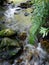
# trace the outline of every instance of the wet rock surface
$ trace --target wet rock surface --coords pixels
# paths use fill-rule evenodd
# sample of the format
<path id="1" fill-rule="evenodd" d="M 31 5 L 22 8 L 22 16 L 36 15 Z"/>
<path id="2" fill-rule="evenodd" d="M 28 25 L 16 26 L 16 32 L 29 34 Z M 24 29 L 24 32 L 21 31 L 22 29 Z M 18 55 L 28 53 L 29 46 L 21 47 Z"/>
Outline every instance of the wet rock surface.
<path id="1" fill-rule="evenodd" d="M 49 32 L 48 35 L 43 38 L 40 39 L 41 44 L 44 50 L 47 51 L 48 55 L 49 53 Z"/>
<path id="2" fill-rule="evenodd" d="M 25 8 L 30 8 L 32 5 L 31 1 L 26 1 L 28 2 L 22 3 L 21 2 L 19 7 L 23 8 L 27 9 Z"/>
<path id="3" fill-rule="evenodd" d="M 36 65 L 34 64 L 38 65 L 42 65 L 45 64 L 45 65 L 49 64 L 48 60 L 47 62 L 46 59 L 47 61 L 47 56 L 45 52 L 44 51 L 42 52 L 38 46 L 37 48 L 34 46 L 32 46 L 28 44 L 28 46 L 27 44 L 24 48 L 24 51 L 21 56 L 17 59 L 16 58 L 13 64 L 14 65 Z M 39 48 L 39 49 L 38 50 L 38 48 Z"/>
<path id="4" fill-rule="evenodd" d="M 12 65 L 6 61 L 2 62 L 0 62 L 0 65 Z"/>
<path id="5" fill-rule="evenodd" d="M 21 54 L 23 49 L 24 41 L 26 39 L 27 36 L 26 36 L 26 33 L 24 32 L 20 34 L 18 34 L 18 36 L 15 37 L 13 39 L 11 39 L 12 37 L 10 38 L 10 37 L 6 37 L 6 36 L 4 38 L 2 37 L 1 42 L 0 42 L 0 58 L 2 58 L 2 59 L 9 59 L 16 56 L 17 57 L 19 55 L 19 52 Z M 22 39 L 22 37 L 25 37 Z M 18 36 L 20 36 L 18 37 Z M 14 39 L 15 38 L 15 39 Z"/>

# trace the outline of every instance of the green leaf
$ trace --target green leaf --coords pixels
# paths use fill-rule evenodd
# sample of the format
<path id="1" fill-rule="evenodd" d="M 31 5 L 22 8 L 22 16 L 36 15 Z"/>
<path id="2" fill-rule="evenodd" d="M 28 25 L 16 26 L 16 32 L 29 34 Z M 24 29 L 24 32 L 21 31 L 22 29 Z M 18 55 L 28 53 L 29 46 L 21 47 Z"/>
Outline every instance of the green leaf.
<path id="1" fill-rule="evenodd" d="M 34 0 L 34 4 L 33 4 L 35 8 L 33 13 L 32 14 L 31 22 L 32 20 L 32 26 L 30 30 L 29 42 L 32 44 L 34 44 L 35 38 L 38 32 L 38 31 L 40 28 L 45 22 L 45 20 L 48 14 L 48 10 L 47 5 L 48 3 L 44 0 Z"/>

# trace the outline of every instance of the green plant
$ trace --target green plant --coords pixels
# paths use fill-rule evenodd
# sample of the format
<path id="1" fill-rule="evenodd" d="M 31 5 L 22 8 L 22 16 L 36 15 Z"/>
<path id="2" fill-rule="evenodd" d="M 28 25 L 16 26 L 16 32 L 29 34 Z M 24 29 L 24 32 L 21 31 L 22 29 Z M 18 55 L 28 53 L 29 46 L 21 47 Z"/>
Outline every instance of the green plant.
<path id="1" fill-rule="evenodd" d="M 33 14 L 32 12 L 32 17 L 31 22 L 32 20 L 32 26 L 30 30 L 29 42 L 32 44 L 34 44 L 35 39 L 39 29 L 40 29 L 40 28 L 45 22 L 45 20 L 48 14 L 48 10 L 47 5 L 48 7 L 47 3 L 48 4 L 45 0 L 34 0 L 33 8 L 34 7 L 35 8 Z"/>
<path id="2" fill-rule="evenodd" d="M 47 28 L 41 27 L 40 30 L 40 35 L 41 33 L 43 37 L 47 36 L 49 31 L 49 28 Z"/>

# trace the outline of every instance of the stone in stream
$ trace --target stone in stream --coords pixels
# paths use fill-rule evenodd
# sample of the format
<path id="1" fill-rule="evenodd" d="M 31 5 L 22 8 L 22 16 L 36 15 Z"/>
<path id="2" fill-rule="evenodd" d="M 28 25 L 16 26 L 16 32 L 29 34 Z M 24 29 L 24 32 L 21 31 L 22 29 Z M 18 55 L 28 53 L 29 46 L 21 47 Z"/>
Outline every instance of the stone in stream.
<path id="1" fill-rule="evenodd" d="M 9 29 L 5 29 L 0 31 L 0 36 L 2 37 L 7 36 L 11 36 L 17 33 L 13 30 Z"/>
<path id="2" fill-rule="evenodd" d="M 21 53 L 22 49 L 20 44 L 15 40 L 14 40 L 7 38 L 3 38 L 3 39 L 0 44 L 0 58 L 4 59 L 8 59 L 16 55 L 17 58 L 18 53 Z"/>
<path id="3" fill-rule="evenodd" d="M 23 8 L 27 9 L 25 8 L 30 8 L 32 5 L 31 1 L 26 1 L 28 2 L 20 3 L 19 7 Z"/>
<path id="4" fill-rule="evenodd" d="M 6 46 L 13 46 L 20 47 L 19 42 L 18 44 L 17 40 L 14 40 L 6 37 L 4 38 L 3 38 L 1 43 L 0 46 L 0 47 L 3 46 L 1 47 Z"/>
<path id="5" fill-rule="evenodd" d="M 4 24 L 5 24 L 5 22 L 0 20 L 0 31 L 6 28 Z"/>
<path id="6" fill-rule="evenodd" d="M 25 11 L 24 15 L 27 16 L 30 14 L 26 12 Z"/>
<path id="7" fill-rule="evenodd" d="M 26 41 L 27 33 L 25 31 L 21 33 L 18 35 L 18 37 L 19 39 L 24 41 L 25 39 Z"/>
<path id="8" fill-rule="evenodd" d="M 5 61 L 4 62 L 0 62 L 0 65 L 11 65 L 9 62 Z"/>
<path id="9" fill-rule="evenodd" d="M 44 39 L 41 43 L 41 44 L 44 49 L 45 51 L 46 49 L 46 53 L 47 51 L 49 55 L 49 41 L 45 40 Z"/>
<path id="10" fill-rule="evenodd" d="M 24 43 L 24 39 L 25 41 L 27 36 L 26 32 L 22 32 L 24 33 L 20 33 L 14 38 L 16 39 L 10 39 L 10 36 L 9 39 L 7 35 L 7 37 L 5 36 L 6 37 L 2 38 L 0 45 L 0 58 L 5 59 L 9 59 L 14 57 L 12 56 L 16 57 L 14 56 L 18 57 L 18 54 L 19 56 L 22 52 Z"/>
<path id="11" fill-rule="evenodd" d="M 4 6 L 2 5 L 7 4 L 8 0 L 0 0 L 0 6 Z"/>
<path id="12" fill-rule="evenodd" d="M 37 38 L 38 36 L 38 41 L 41 42 L 41 45 L 44 50 L 49 54 L 49 32 L 46 37 L 45 35 L 44 39 L 41 34 L 38 34 Z"/>

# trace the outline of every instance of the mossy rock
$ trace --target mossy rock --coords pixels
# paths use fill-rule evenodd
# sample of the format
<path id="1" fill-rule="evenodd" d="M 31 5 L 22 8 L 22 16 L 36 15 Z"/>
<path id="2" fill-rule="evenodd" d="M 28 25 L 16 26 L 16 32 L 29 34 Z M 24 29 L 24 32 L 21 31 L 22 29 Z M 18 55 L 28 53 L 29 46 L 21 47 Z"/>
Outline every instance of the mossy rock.
<path id="1" fill-rule="evenodd" d="M 10 36 L 15 34 L 16 32 L 13 30 L 9 29 L 5 29 L 0 31 L 0 36 Z"/>
<path id="2" fill-rule="evenodd" d="M 31 1 L 26 1 L 28 2 L 20 3 L 20 7 L 23 8 L 30 8 L 32 5 Z"/>
<path id="3" fill-rule="evenodd" d="M 16 55 L 16 57 L 18 53 L 21 52 L 22 49 L 19 43 L 15 40 L 14 40 L 7 38 L 3 38 L 2 42 L 0 44 L 0 58 L 4 59 L 8 59 L 11 58 L 11 57 Z"/>
<path id="4" fill-rule="evenodd" d="M 7 46 L 13 46 L 20 47 L 19 42 L 18 44 L 17 40 L 15 40 L 5 37 L 7 38 L 3 38 L 1 42 L 0 47 Z"/>

